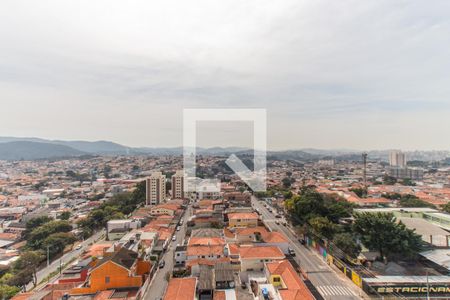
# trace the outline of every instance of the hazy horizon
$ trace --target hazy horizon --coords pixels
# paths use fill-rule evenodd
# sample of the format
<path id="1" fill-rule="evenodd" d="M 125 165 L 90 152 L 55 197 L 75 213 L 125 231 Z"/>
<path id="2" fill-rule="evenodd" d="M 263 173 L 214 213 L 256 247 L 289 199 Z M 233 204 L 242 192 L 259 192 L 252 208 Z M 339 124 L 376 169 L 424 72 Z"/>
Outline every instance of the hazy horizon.
<path id="1" fill-rule="evenodd" d="M 309 150 L 326 151 L 349 152 L 354 152 L 356 153 L 364 151 L 397 151 L 397 150 L 405 152 L 423 151 L 426 152 L 436 152 L 445 151 L 450 152 L 450 149 L 403 149 L 395 148 L 373 149 L 369 149 L 341 148 L 325 148 L 305 147 L 300 148 L 273 149 L 268 148 L 267 151 L 296 151 Z M 76 142 L 80 141 L 85 142 L 110 142 L 122 145 L 123 146 L 133 148 L 182 148 L 182 145 L 174 146 L 153 146 L 143 145 L 131 146 L 126 144 L 119 141 L 100 139 L 95 139 L 91 140 L 85 139 L 79 139 L 51 138 L 31 136 L 16 136 L 0 135 L 0 138 L 7 138 L 40 139 L 52 141 L 61 141 Z M 234 145 L 218 146 L 207 146 L 197 145 L 197 147 L 209 149 L 212 148 L 234 148 L 253 149 L 253 147 L 246 147 Z"/>

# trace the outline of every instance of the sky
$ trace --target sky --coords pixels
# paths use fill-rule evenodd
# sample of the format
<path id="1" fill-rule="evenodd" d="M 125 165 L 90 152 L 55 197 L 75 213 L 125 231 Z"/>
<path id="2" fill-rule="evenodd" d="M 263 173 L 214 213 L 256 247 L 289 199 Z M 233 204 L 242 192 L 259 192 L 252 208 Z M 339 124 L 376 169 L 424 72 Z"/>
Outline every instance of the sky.
<path id="1" fill-rule="evenodd" d="M 183 108 L 262 108 L 267 110 L 267 136 L 268 150 L 311 148 L 334 149 L 450 149 L 448 138 L 450 131 L 450 2 L 446 0 L 427 1 L 359 0 L 343 0 L 339 1 L 307 0 L 279 1 L 253 0 L 115 1 L 111 0 L 39 1 L 3 0 L 0 5 L 0 136 L 20 136 L 72 140 L 110 140 L 130 146 L 167 147 L 182 145 Z M 235 124 L 216 126 L 198 126 L 201 136 L 201 146 L 245 146 L 252 137 L 252 126 L 244 122 L 242 129 Z"/>

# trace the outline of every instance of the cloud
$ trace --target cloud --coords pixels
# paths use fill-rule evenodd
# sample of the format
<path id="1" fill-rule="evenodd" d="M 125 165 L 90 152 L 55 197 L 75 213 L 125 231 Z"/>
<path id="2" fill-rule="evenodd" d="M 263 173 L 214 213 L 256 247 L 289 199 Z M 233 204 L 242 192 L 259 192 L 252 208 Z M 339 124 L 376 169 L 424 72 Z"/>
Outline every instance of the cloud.
<path id="1" fill-rule="evenodd" d="M 180 144 L 182 109 L 190 107 L 258 107 L 267 108 L 271 124 L 269 139 L 272 148 L 322 147 L 395 148 L 431 148 L 444 146 L 440 141 L 443 125 L 433 121 L 450 110 L 449 68 L 450 26 L 447 13 L 450 5 L 447 1 L 436 1 L 431 5 L 422 1 L 261 1 L 117 1 L 41 1 L 37 4 L 20 1 L 3 1 L 0 13 L 0 93 L 4 110 L 8 111 L 9 117 L 0 122 L 7 134 L 35 135 L 58 138 L 110 139 L 132 145 L 167 146 Z M 57 115 L 67 107 L 84 123 L 81 127 L 70 123 L 56 128 Z M 432 138 L 427 145 L 405 136 L 405 132 L 421 132 L 424 125 Z M 24 108 L 31 105 L 37 106 L 41 118 L 47 120 L 38 123 L 28 120 L 34 113 Z M 144 127 L 164 129 L 146 132 L 145 140 L 138 134 L 129 135 Z M 288 128 L 301 135 L 296 139 L 284 134 Z M 369 139 L 353 140 L 368 133 L 374 135 Z M 336 139 L 336 132 L 347 132 L 340 140 Z M 103 129 L 102 123 L 112 126 L 114 131 Z M 398 125 L 398 119 L 408 125 L 406 129 Z M 372 129 L 382 127 L 382 133 Z M 113 120 L 121 120 L 120 127 Z"/>

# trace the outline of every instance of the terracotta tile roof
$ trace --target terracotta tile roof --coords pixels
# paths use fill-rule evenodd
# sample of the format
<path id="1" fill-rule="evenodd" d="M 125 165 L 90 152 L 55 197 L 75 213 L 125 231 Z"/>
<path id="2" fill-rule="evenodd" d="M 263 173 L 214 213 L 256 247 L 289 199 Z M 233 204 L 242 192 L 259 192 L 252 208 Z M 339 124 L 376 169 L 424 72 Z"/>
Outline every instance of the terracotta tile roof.
<path id="1" fill-rule="evenodd" d="M 231 213 L 227 215 L 230 220 L 233 219 L 258 219 L 258 215 L 255 213 Z"/>
<path id="2" fill-rule="evenodd" d="M 292 300 L 309 299 L 313 300 L 314 298 L 311 293 L 308 289 L 305 284 L 297 273 L 292 265 L 287 260 L 278 261 L 269 263 L 266 263 L 266 267 L 271 275 L 277 275 L 281 276 L 283 282 L 286 288 L 284 289 L 279 289 L 280 294 L 283 300 Z"/>
<path id="3" fill-rule="evenodd" d="M 228 244 L 229 254 L 232 255 L 239 255 L 239 246 L 236 244 Z"/>
<path id="4" fill-rule="evenodd" d="M 251 235 L 255 233 L 256 232 L 260 233 L 261 235 L 269 233 L 269 232 L 265 227 L 261 226 L 256 226 L 258 227 L 248 228 L 241 228 L 236 230 L 236 235 Z"/>
<path id="5" fill-rule="evenodd" d="M 288 241 L 285 235 L 279 232 L 270 232 L 262 235 L 262 240 L 266 243 L 287 243 Z"/>
<path id="6" fill-rule="evenodd" d="M 235 236 L 235 234 L 228 229 L 226 228 L 224 228 L 224 236 L 228 238 L 234 238 Z"/>
<path id="7" fill-rule="evenodd" d="M 239 248 L 239 251 L 241 259 L 250 259 L 267 258 L 280 259 L 284 259 L 285 257 L 281 250 L 277 247 L 273 246 L 265 246 L 261 247 L 247 246 L 243 246 Z"/>
<path id="8" fill-rule="evenodd" d="M 213 266 L 217 264 L 217 263 L 230 262 L 230 258 L 226 257 L 220 257 L 222 258 L 212 260 L 210 259 L 195 259 L 187 261 L 186 262 L 186 267 L 191 267 L 197 265 L 204 265 Z"/>
<path id="9" fill-rule="evenodd" d="M 216 291 L 218 290 L 214 291 L 214 294 L 213 299 L 216 300 L 226 300 L 226 296 L 225 291 Z"/>
<path id="10" fill-rule="evenodd" d="M 114 292 L 114 290 L 104 290 L 106 291 L 102 291 L 96 294 L 93 300 L 104 300 L 109 299 Z"/>
<path id="11" fill-rule="evenodd" d="M 169 282 L 164 298 L 164 300 L 191 300 L 195 299 L 195 296 L 197 280 L 196 278 L 191 277 L 189 278 L 172 278 Z"/>
<path id="12" fill-rule="evenodd" d="M 192 237 L 189 239 L 188 246 L 201 245 L 205 245 L 205 246 L 209 245 L 213 246 L 220 245 L 225 245 L 225 241 L 221 238 L 217 237 Z"/>
<path id="13" fill-rule="evenodd" d="M 190 256 L 198 256 L 219 255 L 223 255 L 224 253 L 224 246 L 220 245 L 213 246 L 209 246 L 205 245 L 207 246 L 188 246 L 187 249 L 187 255 Z"/>

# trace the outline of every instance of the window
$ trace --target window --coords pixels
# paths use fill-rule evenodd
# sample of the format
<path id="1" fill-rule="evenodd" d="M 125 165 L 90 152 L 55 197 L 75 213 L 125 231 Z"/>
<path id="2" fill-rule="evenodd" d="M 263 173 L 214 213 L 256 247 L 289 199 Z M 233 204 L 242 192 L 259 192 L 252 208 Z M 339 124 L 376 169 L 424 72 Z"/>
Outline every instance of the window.
<path id="1" fill-rule="evenodd" d="M 105 277 L 105 282 L 106 284 L 110 283 L 110 277 L 108 276 Z"/>

